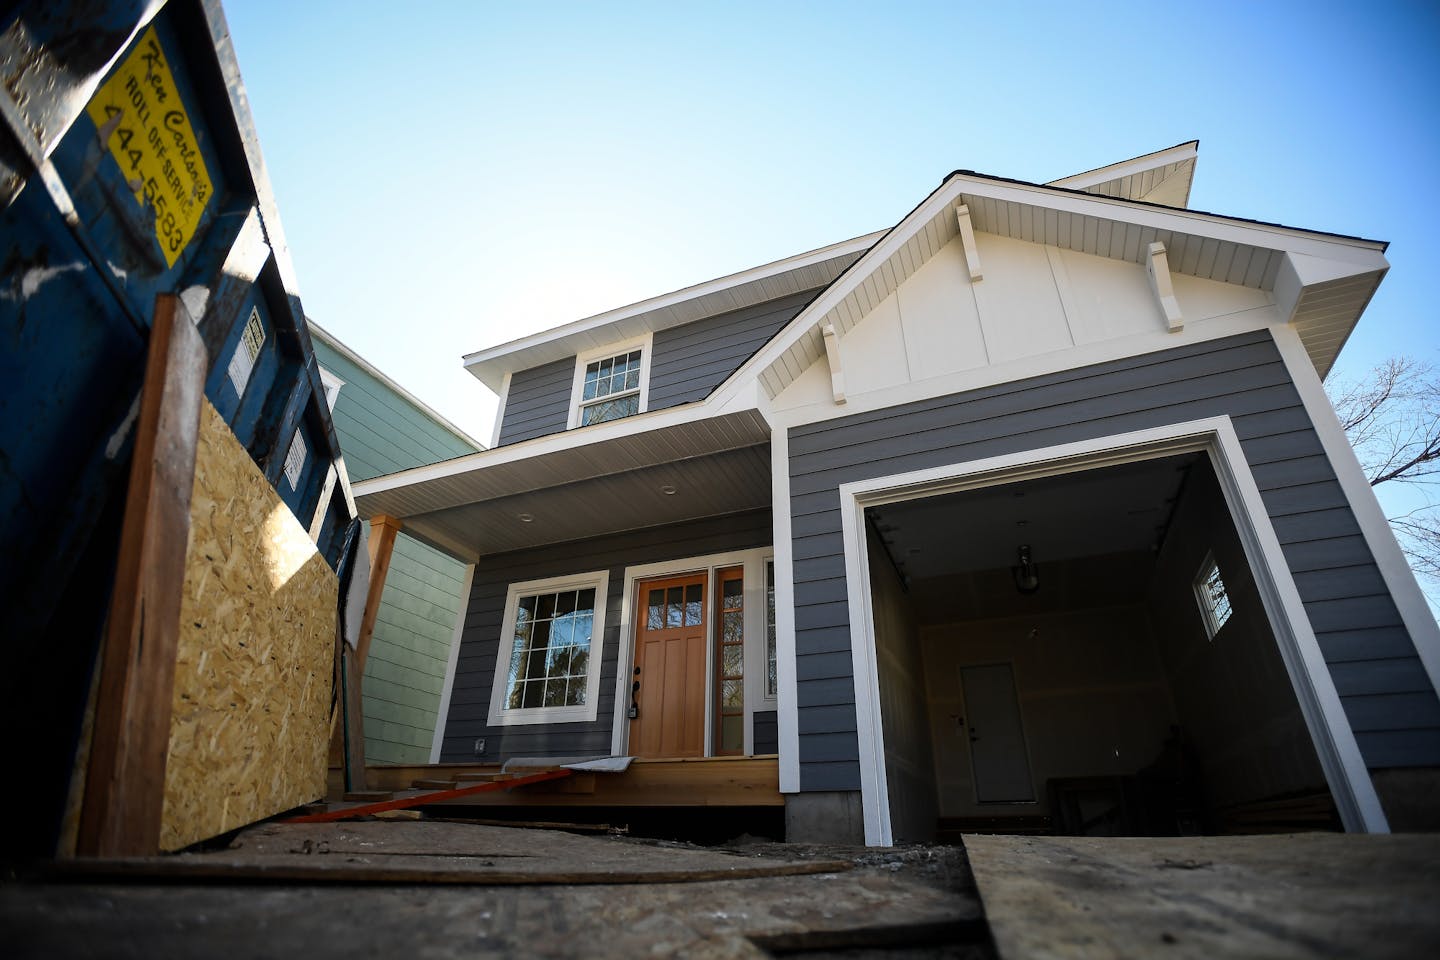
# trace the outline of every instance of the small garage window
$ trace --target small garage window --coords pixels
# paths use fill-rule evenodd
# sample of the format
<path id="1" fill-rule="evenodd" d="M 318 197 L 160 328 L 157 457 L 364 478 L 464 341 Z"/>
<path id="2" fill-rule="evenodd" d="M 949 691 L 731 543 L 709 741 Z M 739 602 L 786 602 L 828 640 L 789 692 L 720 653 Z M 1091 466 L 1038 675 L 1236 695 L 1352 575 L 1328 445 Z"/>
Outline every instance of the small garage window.
<path id="1" fill-rule="evenodd" d="M 1212 553 L 1207 553 L 1194 582 L 1194 590 L 1206 628 L 1207 636 L 1212 640 L 1232 615 L 1232 606 L 1228 591 Z"/>

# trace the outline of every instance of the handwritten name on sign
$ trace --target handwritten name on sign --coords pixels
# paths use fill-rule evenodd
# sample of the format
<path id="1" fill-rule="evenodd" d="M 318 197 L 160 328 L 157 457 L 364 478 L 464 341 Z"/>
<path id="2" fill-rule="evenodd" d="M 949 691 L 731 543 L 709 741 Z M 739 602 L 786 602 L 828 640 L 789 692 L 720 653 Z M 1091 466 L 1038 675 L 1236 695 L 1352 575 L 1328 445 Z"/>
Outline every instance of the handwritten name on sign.
<path id="1" fill-rule="evenodd" d="M 214 190 L 197 139 L 153 26 L 141 33 L 137 44 L 88 104 L 87 111 L 141 207 L 153 216 L 155 235 L 168 266 L 173 266 L 192 238 Z"/>

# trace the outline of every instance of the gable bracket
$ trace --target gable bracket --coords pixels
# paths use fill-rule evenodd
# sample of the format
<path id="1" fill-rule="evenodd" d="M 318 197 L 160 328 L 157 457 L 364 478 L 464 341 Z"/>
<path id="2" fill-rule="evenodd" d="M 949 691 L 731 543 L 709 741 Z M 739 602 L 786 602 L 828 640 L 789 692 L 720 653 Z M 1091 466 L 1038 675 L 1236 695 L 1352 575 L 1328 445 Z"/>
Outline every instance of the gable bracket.
<path id="1" fill-rule="evenodd" d="M 830 369 L 832 390 L 835 403 L 842 404 L 846 402 L 844 381 L 838 335 L 833 324 L 826 323 L 821 327 L 827 357 Z"/>
<path id="2" fill-rule="evenodd" d="M 1183 330 L 1184 323 L 1182 314 L 1174 292 L 1168 262 L 1167 254 L 1163 243 L 1153 242 L 1148 246 L 1146 263 L 1152 292 L 1155 296 L 1171 333 Z"/>
<path id="3" fill-rule="evenodd" d="M 974 231 L 967 205 L 962 204 L 956 207 L 959 231 L 962 243 L 963 251 L 970 277 L 973 283 L 983 279 L 983 275 L 975 239 Z"/>

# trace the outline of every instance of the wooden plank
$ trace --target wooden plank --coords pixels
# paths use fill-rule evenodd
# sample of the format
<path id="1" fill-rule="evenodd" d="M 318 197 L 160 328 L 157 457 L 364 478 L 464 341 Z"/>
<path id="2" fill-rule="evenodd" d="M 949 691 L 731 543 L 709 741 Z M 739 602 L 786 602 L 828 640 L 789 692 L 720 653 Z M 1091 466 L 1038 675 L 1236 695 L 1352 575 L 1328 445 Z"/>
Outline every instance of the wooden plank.
<path id="1" fill-rule="evenodd" d="M 149 855 L 158 852 L 187 542 L 202 398 L 208 359 L 201 337 L 177 296 L 161 294 L 156 301 L 111 605 L 102 647 L 92 742 L 76 849 L 83 856 Z"/>
<path id="2" fill-rule="evenodd" d="M 397 534 L 402 526 L 401 521 L 388 515 L 380 514 L 370 518 L 371 534 L 368 544 L 370 567 L 370 577 L 359 635 L 356 648 L 356 660 L 362 672 L 373 634 L 386 578 L 388 574 Z"/>
<path id="3" fill-rule="evenodd" d="M 371 804 L 296 817 L 282 822 L 291 823 L 318 823 L 369 815 L 387 811 L 404 809 L 422 805 L 448 802 L 458 798 L 477 793 L 498 790 L 508 790 L 533 783 L 566 778 L 572 774 L 570 770 L 553 770 L 505 781 L 487 782 L 469 786 L 420 794 L 412 797 L 387 800 Z M 358 794 L 351 792 L 346 794 L 347 798 Z"/>
<path id="4" fill-rule="evenodd" d="M 344 764 L 344 785 L 347 792 L 367 790 L 362 691 L 363 671 L 357 651 L 341 643 L 342 691 L 340 714 Z"/>

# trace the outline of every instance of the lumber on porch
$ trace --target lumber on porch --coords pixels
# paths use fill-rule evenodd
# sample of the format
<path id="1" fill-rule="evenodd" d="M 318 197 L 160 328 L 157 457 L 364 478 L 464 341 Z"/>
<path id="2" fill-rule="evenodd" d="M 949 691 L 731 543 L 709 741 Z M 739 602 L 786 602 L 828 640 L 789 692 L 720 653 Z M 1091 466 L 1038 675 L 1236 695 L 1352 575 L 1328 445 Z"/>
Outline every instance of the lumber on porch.
<path id="1" fill-rule="evenodd" d="M 785 802 L 778 785 L 778 757 L 770 756 L 667 759 L 635 759 L 624 773 L 586 774 L 511 791 L 474 794 L 447 801 L 447 805 L 499 806 L 680 807 L 734 807 L 783 806 Z M 453 764 L 377 765 L 367 766 L 366 781 L 371 790 L 398 791 L 410 789 L 420 780 L 433 789 L 446 782 L 460 785 L 500 776 L 499 764 Z"/>

